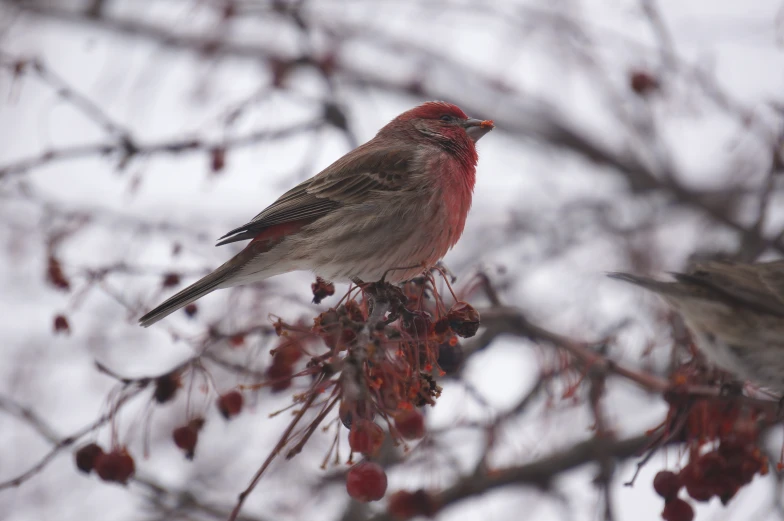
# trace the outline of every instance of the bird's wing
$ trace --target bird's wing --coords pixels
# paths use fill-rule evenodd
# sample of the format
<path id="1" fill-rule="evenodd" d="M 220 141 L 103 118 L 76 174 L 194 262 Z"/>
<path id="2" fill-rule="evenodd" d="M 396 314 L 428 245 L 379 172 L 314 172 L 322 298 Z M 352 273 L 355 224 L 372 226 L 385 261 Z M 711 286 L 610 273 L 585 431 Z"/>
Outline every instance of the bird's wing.
<path id="1" fill-rule="evenodd" d="M 246 224 L 231 231 L 219 239 L 217 246 L 254 238 L 270 227 L 288 224 L 304 226 L 345 205 L 365 201 L 369 192 L 398 191 L 405 186 L 412 157 L 410 152 L 403 150 L 378 150 L 366 144 L 340 159 L 319 174 L 301 183 L 284 194 L 276 201 Z"/>
<path id="2" fill-rule="evenodd" d="M 760 279 L 771 292 L 784 304 L 784 260 L 778 260 L 775 261 L 758 264 L 758 274 Z"/>
<path id="3" fill-rule="evenodd" d="M 773 263 L 761 264 L 746 264 L 721 261 L 706 261 L 695 265 L 693 269 L 687 274 L 675 275 L 680 282 L 688 282 L 709 287 L 730 300 L 734 304 L 749 307 L 768 314 L 784 317 L 784 269 L 784 263 L 780 263 L 774 267 Z"/>

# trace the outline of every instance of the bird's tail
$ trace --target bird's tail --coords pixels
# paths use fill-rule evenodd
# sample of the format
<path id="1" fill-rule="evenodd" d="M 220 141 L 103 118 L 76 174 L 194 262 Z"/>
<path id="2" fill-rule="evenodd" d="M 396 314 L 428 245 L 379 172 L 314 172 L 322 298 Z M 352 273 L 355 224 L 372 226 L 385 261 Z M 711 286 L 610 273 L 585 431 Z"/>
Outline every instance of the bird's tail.
<path id="1" fill-rule="evenodd" d="M 605 274 L 611 278 L 628 282 L 633 284 L 661 294 L 665 294 L 677 293 L 678 285 L 671 282 L 663 282 L 651 278 L 619 272 L 609 272 Z"/>
<path id="2" fill-rule="evenodd" d="M 140 318 L 139 322 L 142 327 L 147 327 L 155 323 L 190 303 L 219 288 L 232 276 L 235 270 L 225 264 L 211 273 L 177 293 L 149 312 Z"/>

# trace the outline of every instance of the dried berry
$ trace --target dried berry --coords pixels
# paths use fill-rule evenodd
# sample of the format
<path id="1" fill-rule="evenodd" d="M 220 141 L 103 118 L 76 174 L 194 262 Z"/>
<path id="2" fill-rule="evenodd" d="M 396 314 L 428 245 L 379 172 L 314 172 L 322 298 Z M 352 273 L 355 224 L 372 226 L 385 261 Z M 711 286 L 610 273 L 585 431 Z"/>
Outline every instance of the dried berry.
<path id="1" fill-rule="evenodd" d="M 125 448 L 116 448 L 108 453 L 102 453 L 97 456 L 94 463 L 94 468 L 99 477 L 104 481 L 111 482 L 115 482 L 125 484 L 133 475 L 135 471 L 135 465 L 133 459 Z"/>
<path id="2" fill-rule="evenodd" d="M 177 391 L 181 384 L 180 377 L 177 372 L 171 372 L 156 378 L 155 382 L 154 399 L 160 404 L 165 403 L 173 399 Z"/>
<path id="3" fill-rule="evenodd" d="M 313 304 L 320 304 L 323 299 L 333 295 L 335 291 L 334 284 L 326 281 L 320 277 L 317 277 L 316 281 L 311 286 L 312 291 L 313 295 Z"/>
<path id="4" fill-rule="evenodd" d="M 404 410 L 395 415 L 395 427 L 402 437 L 409 440 L 421 439 L 425 434 L 425 427 L 424 418 L 422 414 L 415 410 Z"/>
<path id="5" fill-rule="evenodd" d="M 432 316 L 426 311 L 414 311 L 404 317 L 402 324 L 403 329 L 410 335 L 415 338 L 424 338 L 428 336 L 432 326 Z"/>
<path id="6" fill-rule="evenodd" d="M 450 326 L 450 321 L 448 317 L 444 317 L 436 321 L 433 325 L 433 332 L 437 335 L 443 335 L 447 333 L 450 329 L 451 325 Z"/>
<path id="7" fill-rule="evenodd" d="M 89 474 L 94 468 L 96 460 L 99 455 L 103 454 L 103 449 L 95 443 L 90 443 L 90 444 L 83 446 L 75 452 L 75 460 L 77 468 L 81 471 Z"/>
<path id="8" fill-rule="evenodd" d="M 229 419 L 239 414 L 242 408 L 244 400 L 242 394 L 238 391 L 234 390 L 220 396 L 217 401 L 217 405 L 219 410 L 225 419 Z"/>
<path id="9" fill-rule="evenodd" d="M 476 333 L 480 325 L 480 316 L 477 310 L 470 305 L 464 302 L 458 302 L 452 306 L 447 316 L 451 329 L 459 336 L 465 338 L 473 337 Z"/>
<path id="10" fill-rule="evenodd" d="M 353 466 L 347 473 L 346 480 L 346 488 L 349 495 L 356 500 L 363 502 L 376 501 L 381 499 L 385 494 L 387 487 L 387 477 L 382 467 L 375 463 L 368 461 L 363 461 Z"/>

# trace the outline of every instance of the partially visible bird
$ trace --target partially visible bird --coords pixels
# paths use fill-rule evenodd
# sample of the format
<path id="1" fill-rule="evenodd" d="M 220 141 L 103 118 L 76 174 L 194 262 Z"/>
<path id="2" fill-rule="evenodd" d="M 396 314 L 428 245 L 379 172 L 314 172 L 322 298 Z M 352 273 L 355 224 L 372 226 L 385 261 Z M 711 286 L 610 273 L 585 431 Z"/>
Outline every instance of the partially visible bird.
<path id="1" fill-rule="evenodd" d="M 280 274 L 298 270 L 309 270 L 326 280 L 405 281 L 418 275 L 441 259 L 461 236 L 471 204 L 478 158 L 475 143 L 494 127 L 492 121 L 469 118 L 458 106 L 443 102 L 427 102 L 400 115 L 380 130 L 374 138 L 344 156 L 318 174 L 294 187 L 249 222 L 221 237 L 218 245 L 247 240 L 252 240 L 241 252 L 211 273 L 173 296 L 141 318 L 140 325 L 147 327 L 175 311 L 217 289 L 252 283 Z"/>
<path id="2" fill-rule="evenodd" d="M 679 313 L 693 333 L 696 345 L 711 363 L 741 379 L 780 392 L 784 392 L 784 259 L 771 262 L 753 264 L 725 261 L 712 261 L 698 262 L 686 273 L 674 273 L 675 282 L 662 282 L 649 278 L 623 273 L 609 273 L 610 277 L 632 283 L 657 293 Z"/>

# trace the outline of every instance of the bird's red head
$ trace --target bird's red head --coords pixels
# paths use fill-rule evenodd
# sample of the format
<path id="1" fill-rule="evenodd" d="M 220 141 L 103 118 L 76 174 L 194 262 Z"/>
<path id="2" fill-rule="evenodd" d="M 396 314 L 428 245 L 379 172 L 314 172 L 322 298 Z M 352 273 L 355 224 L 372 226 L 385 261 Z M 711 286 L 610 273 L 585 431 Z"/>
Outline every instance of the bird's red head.
<path id="1" fill-rule="evenodd" d="M 463 110 L 453 104 L 440 101 L 427 102 L 401 114 L 387 126 L 396 130 L 405 129 L 413 129 L 417 136 L 438 142 L 449 147 L 455 146 L 473 149 L 473 144 L 494 127 L 493 122 L 488 120 L 484 121 L 468 117 Z"/>

